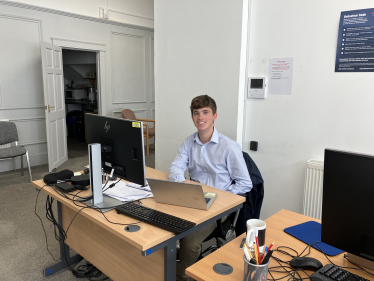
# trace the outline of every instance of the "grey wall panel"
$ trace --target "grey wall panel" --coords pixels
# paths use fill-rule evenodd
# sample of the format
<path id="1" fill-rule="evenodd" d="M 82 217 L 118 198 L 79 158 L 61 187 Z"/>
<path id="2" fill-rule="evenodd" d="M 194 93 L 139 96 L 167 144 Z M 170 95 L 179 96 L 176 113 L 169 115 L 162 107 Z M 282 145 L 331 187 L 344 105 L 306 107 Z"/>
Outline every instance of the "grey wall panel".
<path id="1" fill-rule="evenodd" d="M 113 103 L 129 103 L 146 102 L 146 83 L 145 60 L 145 38 L 146 37 L 123 33 L 112 32 L 111 39 L 112 78 L 113 96 Z"/>
<path id="2" fill-rule="evenodd" d="M 0 36 L 1 40 L 0 53 L 0 59 L 1 63 L 0 72 L 0 109 L 39 106 L 43 105 L 43 93 L 41 69 L 40 49 L 41 31 L 41 22 L 35 19 L 10 15 L 0 15 Z M 22 94 L 22 99 L 18 98 Z"/>

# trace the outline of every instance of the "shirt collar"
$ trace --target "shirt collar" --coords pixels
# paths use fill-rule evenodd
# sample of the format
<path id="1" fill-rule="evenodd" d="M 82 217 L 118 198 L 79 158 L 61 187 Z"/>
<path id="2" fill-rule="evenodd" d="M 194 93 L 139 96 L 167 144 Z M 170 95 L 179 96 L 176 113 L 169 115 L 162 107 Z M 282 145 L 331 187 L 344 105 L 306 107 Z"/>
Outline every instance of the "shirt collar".
<path id="1" fill-rule="evenodd" d="M 214 131 L 210 141 L 213 142 L 218 143 L 219 139 L 219 134 L 218 130 L 214 127 Z"/>
<path id="2" fill-rule="evenodd" d="M 212 136 L 209 142 L 207 143 L 211 142 L 218 143 L 219 141 L 219 134 L 220 134 L 216 128 L 214 127 L 213 135 Z M 198 135 L 198 131 L 197 133 L 196 131 L 195 140 L 198 144 L 203 145 L 200 140 Z"/>

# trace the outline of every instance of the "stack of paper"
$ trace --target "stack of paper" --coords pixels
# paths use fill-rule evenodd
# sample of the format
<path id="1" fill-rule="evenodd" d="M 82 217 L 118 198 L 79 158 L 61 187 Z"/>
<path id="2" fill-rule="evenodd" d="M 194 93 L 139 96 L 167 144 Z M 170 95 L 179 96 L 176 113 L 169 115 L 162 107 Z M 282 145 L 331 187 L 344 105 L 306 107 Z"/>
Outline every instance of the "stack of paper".
<path id="1" fill-rule="evenodd" d="M 133 183 L 127 183 L 123 181 L 119 181 L 115 186 L 106 190 L 103 194 L 124 202 L 134 201 L 151 197 L 153 196 L 152 192 L 150 192 L 149 186 L 145 187 L 142 187 Z M 105 188 L 109 187 L 111 184 L 117 182 L 115 181 L 110 181 L 107 183 Z M 104 183 L 103 186 L 104 188 Z"/>
<path id="2" fill-rule="evenodd" d="M 148 182 L 146 186 L 141 186 L 141 185 L 130 182 L 127 182 L 126 184 L 127 186 L 142 190 L 151 192 L 151 190 L 148 184 Z"/>

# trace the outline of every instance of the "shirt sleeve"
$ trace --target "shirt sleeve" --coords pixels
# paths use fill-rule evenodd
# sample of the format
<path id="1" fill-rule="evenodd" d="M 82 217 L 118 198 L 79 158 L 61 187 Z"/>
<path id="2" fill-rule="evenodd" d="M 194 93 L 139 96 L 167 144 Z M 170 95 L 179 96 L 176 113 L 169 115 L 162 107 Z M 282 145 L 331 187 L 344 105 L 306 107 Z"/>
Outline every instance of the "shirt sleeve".
<path id="1" fill-rule="evenodd" d="M 185 180 L 184 174 L 186 169 L 187 169 L 189 162 L 188 149 L 187 140 L 185 140 L 183 144 L 180 147 L 179 151 L 169 169 L 169 179 L 170 181 L 181 182 Z"/>
<path id="2" fill-rule="evenodd" d="M 227 166 L 231 179 L 236 182 L 230 185 L 227 190 L 228 191 L 235 194 L 243 194 L 248 192 L 252 189 L 253 185 L 251 180 L 249 174 L 246 164 L 244 160 L 242 152 L 239 145 L 233 145 L 227 156 Z"/>

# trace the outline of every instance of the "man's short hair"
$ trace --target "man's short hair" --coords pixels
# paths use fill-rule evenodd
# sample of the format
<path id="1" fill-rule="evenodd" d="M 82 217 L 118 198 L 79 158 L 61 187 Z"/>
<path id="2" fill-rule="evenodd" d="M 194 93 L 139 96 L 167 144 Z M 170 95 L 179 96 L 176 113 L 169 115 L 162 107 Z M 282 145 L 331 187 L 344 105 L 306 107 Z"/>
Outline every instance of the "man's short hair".
<path id="1" fill-rule="evenodd" d="M 193 111 L 198 109 L 206 107 L 210 107 L 212 109 L 213 115 L 216 113 L 217 109 L 216 102 L 212 98 L 207 95 L 202 95 L 194 98 L 193 99 L 191 102 L 191 106 L 190 107 L 191 111 L 191 115 L 193 115 Z"/>

